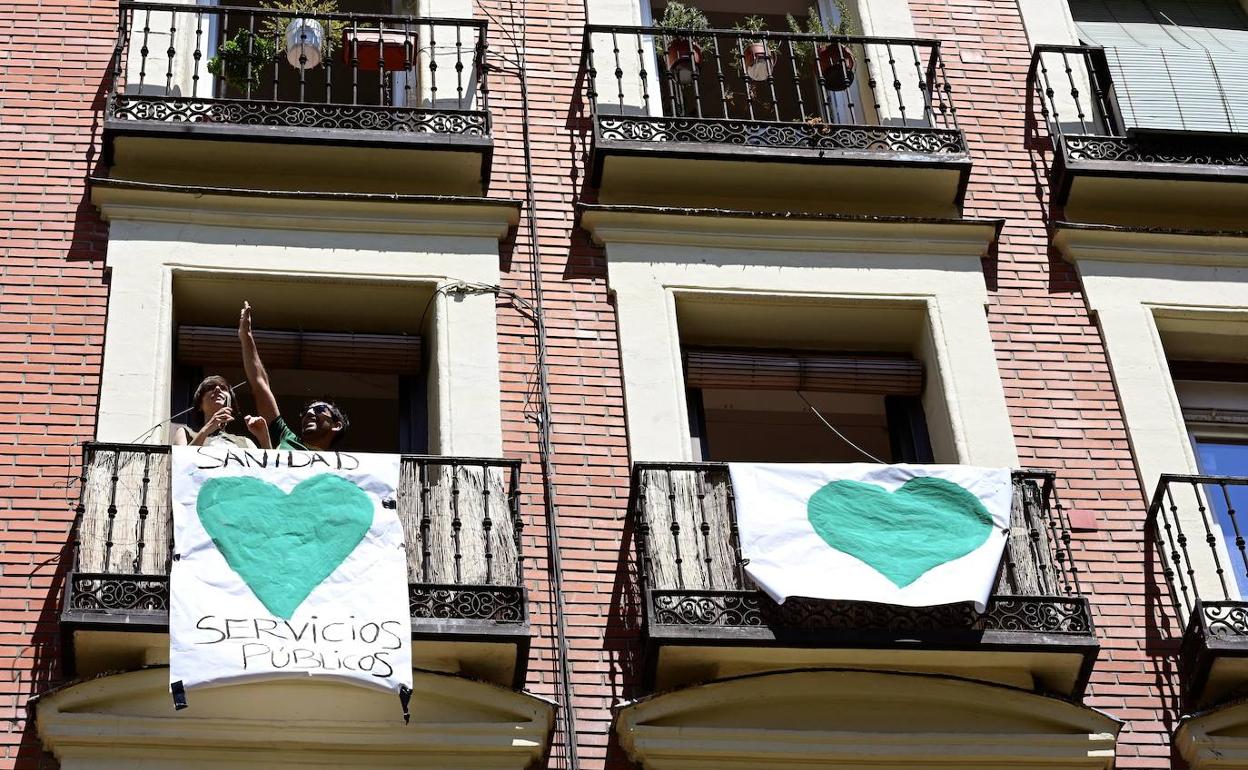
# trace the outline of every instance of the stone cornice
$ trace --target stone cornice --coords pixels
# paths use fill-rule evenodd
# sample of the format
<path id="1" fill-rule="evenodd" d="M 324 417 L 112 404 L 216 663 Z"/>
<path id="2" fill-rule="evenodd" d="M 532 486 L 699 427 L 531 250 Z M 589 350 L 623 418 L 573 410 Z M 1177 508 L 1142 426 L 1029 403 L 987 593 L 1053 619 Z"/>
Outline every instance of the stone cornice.
<path id="1" fill-rule="evenodd" d="M 238 227 L 345 232 L 502 238 L 519 222 L 520 202 L 506 199 L 412 195 L 382 195 L 362 193 L 311 193 L 180 186 L 96 178 L 91 180 L 91 198 L 107 221 L 125 220 Z"/>
<path id="2" fill-rule="evenodd" d="M 983 256 L 996 238 L 1003 224 L 1002 220 L 848 216 L 785 212 L 778 213 L 715 209 L 688 209 L 645 206 L 622 206 L 583 204 L 577 207 L 580 223 L 598 244 L 630 243 L 641 244 L 721 247 L 762 250 L 940 254 Z"/>
<path id="3" fill-rule="evenodd" d="M 1203 231 L 1126 227 L 1059 222 L 1054 225 L 1053 243 L 1069 261 L 1087 260 L 1188 265 L 1248 267 L 1248 231 Z"/>

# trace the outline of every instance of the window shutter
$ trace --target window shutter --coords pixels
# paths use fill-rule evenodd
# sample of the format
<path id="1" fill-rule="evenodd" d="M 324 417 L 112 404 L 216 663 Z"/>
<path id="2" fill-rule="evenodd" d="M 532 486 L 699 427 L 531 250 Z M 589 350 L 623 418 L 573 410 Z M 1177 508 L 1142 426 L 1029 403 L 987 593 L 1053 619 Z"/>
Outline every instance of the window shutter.
<path id="1" fill-rule="evenodd" d="M 828 391 L 905 396 L 921 395 L 923 382 L 923 365 L 912 358 L 900 356 L 854 354 L 828 354 L 816 352 L 693 347 L 685 349 L 686 384 L 693 388 L 714 388 Z"/>
<path id="2" fill-rule="evenodd" d="M 1236 0 L 1068 0 L 1083 43 L 1105 47 L 1124 124 L 1129 128 L 1214 132 L 1248 132 L 1248 16 Z"/>
<path id="3" fill-rule="evenodd" d="M 255 330 L 253 334 L 266 366 L 275 369 L 300 369 L 407 375 L 418 375 L 421 369 L 421 338 L 398 335 L 329 333 Z M 241 367 L 241 352 L 236 328 L 180 325 L 177 332 L 177 363 L 207 368 L 224 366 Z"/>

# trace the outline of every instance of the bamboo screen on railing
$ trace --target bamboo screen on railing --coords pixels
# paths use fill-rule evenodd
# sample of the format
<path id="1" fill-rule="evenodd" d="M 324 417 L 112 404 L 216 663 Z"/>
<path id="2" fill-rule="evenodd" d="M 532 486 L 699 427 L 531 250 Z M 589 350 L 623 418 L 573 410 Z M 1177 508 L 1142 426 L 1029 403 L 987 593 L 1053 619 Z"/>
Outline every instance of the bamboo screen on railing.
<path id="1" fill-rule="evenodd" d="M 918 360 L 903 356 L 847 354 L 831 354 L 818 352 L 706 347 L 688 347 L 684 350 L 686 383 L 689 387 L 850 392 L 905 396 L 921 396 L 923 382 L 923 366 Z"/>
<path id="2" fill-rule="evenodd" d="M 397 510 L 406 535 L 409 583 L 519 586 L 521 555 L 518 551 L 516 465 L 508 461 L 433 457 L 406 457 L 402 460 Z M 89 444 L 85 457 L 77 528 L 75 570 L 82 573 L 165 575 L 169 572 L 172 542 L 169 446 Z"/>
<path id="3" fill-rule="evenodd" d="M 755 590 L 746 574 L 737 536 L 734 498 L 727 466 L 720 464 L 639 464 L 634 475 L 634 510 L 647 585 L 653 589 L 702 591 L 727 590 Z M 1064 541 L 1068 528 L 1048 503 L 1049 484 L 1045 474 L 1015 473 L 1011 529 L 995 594 L 1025 596 L 1055 596 L 1070 592 L 1074 588 L 1063 568 L 1067 546 Z"/>

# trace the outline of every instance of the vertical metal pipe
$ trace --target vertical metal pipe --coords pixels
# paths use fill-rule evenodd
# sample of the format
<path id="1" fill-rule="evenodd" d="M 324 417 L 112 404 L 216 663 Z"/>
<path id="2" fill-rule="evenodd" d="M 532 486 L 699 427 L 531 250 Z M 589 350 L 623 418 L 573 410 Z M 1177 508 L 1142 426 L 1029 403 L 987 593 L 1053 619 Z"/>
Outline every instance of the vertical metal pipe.
<path id="1" fill-rule="evenodd" d="M 1179 563 L 1186 565 L 1187 582 L 1191 587 L 1197 599 L 1199 595 L 1194 568 L 1188 549 L 1188 538 L 1182 528 L 1177 505 L 1174 500 L 1173 490 L 1167 482 L 1166 489 L 1166 496 L 1169 501 L 1169 512 L 1175 525 L 1177 545 L 1179 549 L 1176 553 L 1177 558 L 1181 552 Z"/>
<path id="2" fill-rule="evenodd" d="M 464 66 L 462 60 L 463 47 L 462 42 L 462 26 L 458 25 L 454 26 L 455 34 L 455 52 L 456 62 L 455 66 L 456 76 L 457 102 L 457 109 L 462 110 L 465 108 L 464 97 L 464 85 L 463 76 Z M 405 53 L 407 49 L 405 38 Z M 405 63 L 405 67 L 410 66 Z"/>
<path id="3" fill-rule="evenodd" d="M 148 496 L 150 481 L 150 468 L 152 455 L 152 451 L 144 451 L 143 472 L 141 483 L 140 499 L 136 537 L 136 553 L 133 563 L 132 572 L 137 573 L 143 572 L 141 568 L 143 551 L 145 546 L 145 536 L 146 524 L 149 513 Z"/>
<path id="4" fill-rule="evenodd" d="M 716 77 L 719 88 L 721 107 L 721 116 L 726 119 L 729 117 L 728 106 L 728 93 L 726 83 L 726 77 L 722 63 L 722 53 L 720 43 L 720 37 L 717 35 L 712 38 L 712 46 L 715 63 L 716 73 Z"/>
<path id="5" fill-rule="evenodd" d="M 643 111 L 645 115 L 650 115 L 650 96 L 648 90 L 648 73 L 646 69 L 646 57 L 644 49 L 644 39 L 641 33 L 635 33 L 637 43 L 638 65 L 638 69 L 643 100 Z"/>
<path id="6" fill-rule="evenodd" d="M 1086 118 L 1080 99 L 1080 92 L 1076 82 L 1073 76 L 1073 71 L 1067 50 L 1063 50 L 1061 53 L 1065 72 L 1070 86 L 1070 93 L 1074 102 L 1078 121 L 1080 122 L 1081 133 L 1088 133 Z"/>
<path id="7" fill-rule="evenodd" d="M 677 581 L 677 588 L 685 589 L 685 582 L 683 572 L 683 560 L 679 543 L 681 529 L 678 514 L 673 473 L 672 469 L 669 465 L 665 470 L 665 474 L 668 493 L 670 524 L 670 530 Z"/>
<path id="8" fill-rule="evenodd" d="M 897 96 L 901 122 L 902 126 L 907 125 L 906 120 L 906 101 L 904 92 L 896 64 L 896 59 L 891 42 L 886 42 L 885 46 L 888 59 L 889 68 L 893 78 L 893 88 Z"/>
<path id="9" fill-rule="evenodd" d="M 617 103 L 620 114 L 623 114 L 624 108 L 623 73 L 621 62 L 617 31 L 613 29 L 611 33 L 612 50 L 614 65 L 614 74 L 617 86 Z"/>
<path id="10" fill-rule="evenodd" d="M 170 10 L 170 19 L 169 42 L 165 53 L 167 63 L 165 95 L 170 96 L 173 90 L 172 81 L 173 64 L 177 53 L 175 46 L 175 42 L 177 29 L 177 21 L 178 11 Z"/>
<path id="11" fill-rule="evenodd" d="M 350 20 L 351 29 L 350 42 L 351 97 L 351 105 L 358 105 L 359 77 L 359 60 L 358 21 L 356 17 L 352 16 Z"/>
<path id="12" fill-rule="evenodd" d="M 203 32 L 202 27 L 203 13 L 197 11 L 195 14 L 195 45 L 193 53 L 192 92 L 191 94 L 192 98 L 198 98 L 198 86 L 200 78 L 200 67 L 203 55 L 202 46 L 202 40 Z"/>
<path id="13" fill-rule="evenodd" d="M 1176 511 L 1168 481 L 1162 481 L 1162 494 L 1156 498 L 1156 508 L 1150 511 L 1153 521 L 1155 537 L 1164 554 L 1168 552 L 1169 561 L 1165 565 L 1164 576 L 1173 586 L 1176 580 L 1184 608 L 1190 612 L 1193 607 L 1193 597 L 1189 595 L 1189 590 L 1182 566 L 1181 543 L 1184 542 L 1179 524 L 1174 516 Z M 1163 501 L 1170 498 L 1170 517 L 1168 515 Z M 1159 517 L 1161 526 L 1157 526 Z"/>
<path id="14" fill-rule="evenodd" d="M 138 91 L 141 92 L 145 83 L 147 58 L 150 51 L 149 45 L 150 29 L 150 9 L 145 9 L 144 25 L 142 31 L 142 41 L 140 51 L 141 57 L 138 87 Z"/>
<path id="15" fill-rule="evenodd" d="M 1190 485 L 1197 506 L 1199 515 L 1205 534 L 1205 540 L 1211 552 L 1215 568 L 1215 573 L 1219 581 L 1224 599 L 1231 599 L 1225 577 L 1225 571 L 1220 559 L 1217 536 L 1209 520 L 1208 512 L 1198 484 L 1193 481 Z"/>
<path id="16" fill-rule="evenodd" d="M 387 71 L 385 61 L 385 36 L 384 21 L 380 18 L 376 19 L 377 27 L 378 51 L 378 105 L 383 107 L 391 103 L 387 98 L 388 84 L 386 78 Z"/>
<path id="17" fill-rule="evenodd" d="M 516 559 L 515 581 L 517 586 L 523 587 L 523 534 L 524 524 L 519 504 L 520 497 L 519 488 L 519 466 L 508 466 L 509 478 L 508 504 L 511 517 L 514 536 L 514 544 Z"/>
<path id="18" fill-rule="evenodd" d="M 452 461 L 450 465 L 452 486 L 451 493 L 452 517 L 452 537 L 453 543 L 454 581 L 457 585 L 462 583 L 462 575 L 461 566 L 462 556 L 460 536 L 462 525 L 459 507 L 460 490 L 459 485 L 459 474 L 460 466 Z"/>
<path id="19" fill-rule="evenodd" d="M 430 490 L 428 475 L 428 460 L 418 460 L 421 508 L 421 519 L 420 523 L 421 541 L 421 568 L 422 582 L 427 583 L 431 582 L 430 570 L 431 552 L 430 540 L 431 522 L 431 516 L 429 500 Z"/>
<path id="20" fill-rule="evenodd" d="M 493 558 L 491 537 L 493 524 L 490 514 L 490 487 L 491 483 L 490 468 L 488 463 L 483 462 L 481 466 L 482 476 L 482 489 L 483 505 L 482 534 L 484 542 L 485 574 L 485 581 L 487 585 L 493 583 L 492 557 Z"/>
<path id="21" fill-rule="evenodd" d="M 700 521 L 699 528 L 702 540 L 702 550 L 703 572 L 700 588 L 707 590 L 714 589 L 714 568 L 710 538 L 711 527 L 707 518 L 706 507 L 705 469 L 696 469 L 692 471 L 695 482 L 696 496 Z"/>
<path id="22" fill-rule="evenodd" d="M 437 56 L 437 49 L 435 25 L 429 24 L 429 60 L 430 88 L 430 106 L 436 106 L 438 89 L 436 75 L 438 69 Z"/>
<path id="23" fill-rule="evenodd" d="M 113 465 L 110 480 L 109 503 L 107 509 L 107 522 L 105 534 L 105 548 L 102 569 L 105 573 L 110 572 L 111 556 L 114 528 L 117 512 L 116 494 L 119 478 L 119 473 L 121 462 L 121 450 L 113 450 Z"/>
<path id="24" fill-rule="evenodd" d="M 799 115 L 802 122 L 807 122 L 807 117 L 799 72 L 797 65 L 797 58 L 794 49 L 792 38 L 785 38 L 785 44 L 787 49 L 788 57 Z"/>
<path id="25" fill-rule="evenodd" d="M 757 119 L 754 103 L 754 89 L 752 84 L 747 77 L 743 76 L 745 87 L 746 102 L 748 110 L 748 118 L 752 121 Z M 738 61 L 744 61 L 744 46 L 742 38 L 736 35 L 733 39 L 734 48 Z"/>
<path id="26" fill-rule="evenodd" d="M 1218 483 L 1235 536 L 1234 544 L 1239 553 L 1241 561 L 1241 573 L 1248 577 L 1248 550 L 1237 519 L 1237 514 L 1229 492 L 1229 485 L 1225 481 Z M 1238 586 L 1238 576 L 1236 576 L 1236 583 Z"/>
<path id="27" fill-rule="evenodd" d="M 934 123 L 930 90 L 930 82 L 927 77 L 919 53 L 919 45 L 910 43 L 909 47 L 911 51 L 920 93 L 923 103 L 923 111 L 922 118 L 925 125 L 931 125 Z"/>

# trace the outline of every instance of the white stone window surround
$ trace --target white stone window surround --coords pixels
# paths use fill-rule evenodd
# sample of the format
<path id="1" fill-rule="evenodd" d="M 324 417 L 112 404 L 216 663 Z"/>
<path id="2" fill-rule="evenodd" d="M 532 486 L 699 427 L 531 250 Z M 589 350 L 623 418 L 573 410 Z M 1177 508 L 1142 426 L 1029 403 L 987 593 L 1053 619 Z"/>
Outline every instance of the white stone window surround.
<path id="1" fill-rule="evenodd" d="M 1096 315 L 1111 367 L 1138 473 L 1146 496 L 1152 497 L 1162 474 L 1195 474 L 1199 472 L 1187 425 L 1170 372 L 1160 327 L 1181 320 L 1185 328 L 1211 338 L 1248 340 L 1248 238 L 1135 232 L 1113 228 L 1060 228 L 1054 242 L 1076 264 L 1089 306 Z M 1205 548 L 1195 548 L 1190 551 L 1200 590 L 1219 594 L 1211 558 Z M 1182 507 L 1184 529 L 1192 533 L 1204 531 L 1193 506 Z M 1223 563 L 1231 563 L 1224 551 Z"/>
<path id="2" fill-rule="evenodd" d="M 193 209 L 154 205 L 150 196 L 136 204 L 129 193 L 96 190 L 96 198 L 110 224 L 107 264 L 110 272 L 110 291 L 96 440 L 129 443 L 169 416 L 173 354 L 175 274 L 227 277 L 233 280 L 280 278 L 298 283 L 363 281 L 410 289 L 424 301 L 433 287 L 457 281 L 497 285 L 499 278 L 497 237 L 508 223 L 474 223 L 468 215 L 458 222 L 422 222 L 414 210 L 400 216 L 336 219 L 324 214 L 241 215 L 223 202 L 226 198 L 201 200 Z M 470 456 L 500 456 L 502 449 L 501 414 L 495 298 L 492 294 L 448 295 L 437 295 L 428 311 L 426 344 L 429 361 L 429 453 Z M 332 301 L 329 287 L 310 303 L 309 315 L 314 315 L 316 301 Z M 167 440 L 164 428 L 145 440 L 160 442 Z M 236 323 L 236 316 L 222 319 L 222 326 Z"/>
<path id="3" fill-rule="evenodd" d="M 965 239 L 966 232 L 947 232 L 948 241 L 940 243 L 941 225 L 913 229 L 882 224 L 870 225 L 871 238 L 857 232 L 836 233 L 845 223 L 827 223 L 826 237 L 790 241 L 775 237 L 752 238 L 743 232 L 752 226 L 747 219 L 738 233 L 728 221 L 719 236 L 682 229 L 682 217 L 671 217 L 667 227 L 652 230 L 632 229 L 594 222 L 587 225 L 607 248 L 608 279 L 616 304 L 631 457 L 633 461 L 692 461 L 695 457 L 688 422 L 676 304 L 683 297 L 704 294 L 753 302 L 825 301 L 859 308 L 865 313 L 880 312 L 881 306 L 915 303 L 926 316 L 926 331 L 913 352 L 926 364 L 927 384 L 923 400 L 936 461 L 1017 468 L 1018 457 L 985 312 L 987 297 L 980 258 L 988 240 Z"/>

